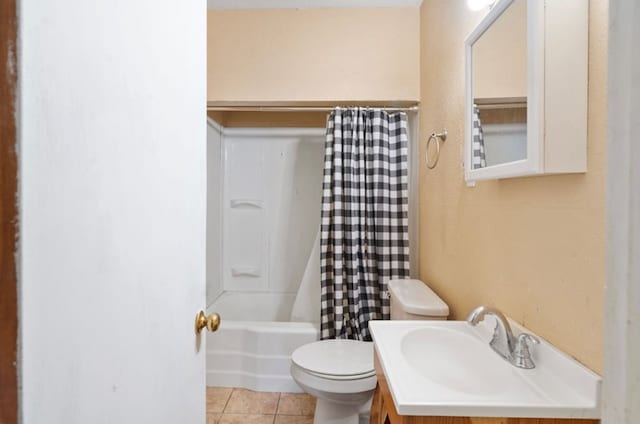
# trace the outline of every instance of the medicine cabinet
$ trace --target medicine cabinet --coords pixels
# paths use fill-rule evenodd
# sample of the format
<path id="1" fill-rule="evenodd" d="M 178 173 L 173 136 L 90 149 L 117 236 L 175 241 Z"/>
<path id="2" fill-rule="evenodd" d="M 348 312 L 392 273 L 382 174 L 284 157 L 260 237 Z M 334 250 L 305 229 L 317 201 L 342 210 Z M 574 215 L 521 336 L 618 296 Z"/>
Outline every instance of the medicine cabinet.
<path id="1" fill-rule="evenodd" d="M 465 43 L 466 60 L 465 147 L 465 180 L 470 183 L 481 180 L 548 174 L 587 172 L 587 160 L 588 9 L 588 2 L 584 0 L 499 0 L 468 37 Z"/>

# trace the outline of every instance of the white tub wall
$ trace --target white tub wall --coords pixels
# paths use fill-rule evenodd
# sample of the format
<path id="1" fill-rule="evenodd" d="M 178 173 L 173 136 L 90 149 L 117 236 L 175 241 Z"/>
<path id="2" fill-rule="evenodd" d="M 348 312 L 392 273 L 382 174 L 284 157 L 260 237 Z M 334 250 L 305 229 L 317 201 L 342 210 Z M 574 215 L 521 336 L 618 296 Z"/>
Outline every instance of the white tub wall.
<path id="1" fill-rule="evenodd" d="M 209 308 L 209 313 L 216 312 L 221 316 L 224 322 L 231 321 L 251 321 L 282 322 L 289 321 L 293 302 L 296 295 L 295 293 L 253 292 L 225 291 L 223 294 L 216 298 Z"/>
<path id="2" fill-rule="evenodd" d="M 321 129 L 314 135 L 295 135 L 289 138 L 283 138 L 273 156 L 272 169 L 275 184 L 271 187 L 270 200 L 270 289 L 288 292 L 297 292 L 305 270 L 320 224 L 325 135 L 325 130 Z"/>
<path id="3" fill-rule="evenodd" d="M 266 173 L 266 153 L 274 146 L 254 139 L 240 139 L 228 135 L 226 131 L 223 144 L 224 154 L 224 193 L 222 206 L 224 227 L 223 250 L 223 283 L 225 291 L 266 291 L 268 287 L 268 262 L 266 258 L 268 246 L 266 222 L 266 194 L 267 188 Z M 232 207 L 232 202 L 237 202 L 238 207 Z M 241 273 L 254 275 L 237 275 Z M 239 204 L 243 200 L 247 204 Z M 250 202 L 255 202 L 253 207 Z"/>
<path id="4" fill-rule="evenodd" d="M 249 129 L 225 129 L 223 142 L 225 171 L 224 184 L 223 217 L 225 232 L 224 238 L 223 281 L 225 291 L 251 291 L 296 293 L 306 265 L 320 221 L 321 192 L 324 149 L 324 129 L 296 128 L 253 128 Z M 253 200 L 259 206 L 231 207 L 232 200 Z M 232 276 L 234 269 L 254 272 L 255 276 Z"/>
<path id="5" fill-rule="evenodd" d="M 207 305 L 211 305 L 214 300 L 223 292 L 222 275 L 222 211 L 221 206 L 223 186 L 222 151 L 222 128 L 214 121 L 209 118 L 207 122 L 207 216 L 206 255 Z"/>

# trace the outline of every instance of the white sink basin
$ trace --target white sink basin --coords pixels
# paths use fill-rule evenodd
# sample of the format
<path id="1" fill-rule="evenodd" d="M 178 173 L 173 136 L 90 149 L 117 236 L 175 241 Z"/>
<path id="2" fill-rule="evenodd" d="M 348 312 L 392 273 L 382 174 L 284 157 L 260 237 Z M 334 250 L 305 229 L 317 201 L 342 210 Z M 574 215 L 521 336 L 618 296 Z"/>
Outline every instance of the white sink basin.
<path id="1" fill-rule="evenodd" d="M 512 382 L 514 375 L 508 363 L 491 349 L 487 349 L 488 345 L 484 342 L 465 331 L 456 328 L 427 327 L 412 330 L 404 335 L 401 342 L 401 352 L 408 364 L 426 378 L 434 382 L 454 390 L 474 394 L 501 393 L 507 390 Z M 472 384 L 477 381 L 484 382 L 482 385 Z"/>
<path id="2" fill-rule="evenodd" d="M 527 370 L 517 368 L 493 351 L 489 345 L 493 327 L 493 318 L 487 318 L 481 326 L 474 327 L 463 321 L 371 321 L 370 326 L 377 353 L 398 412 L 403 415 L 427 415 L 487 417 L 576 418 L 599 418 L 600 377 L 545 342 L 532 348 L 532 356 L 537 365 L 535 369 Z M 512 323 L 516 334 L 522 331 L 522 327 Z"/>

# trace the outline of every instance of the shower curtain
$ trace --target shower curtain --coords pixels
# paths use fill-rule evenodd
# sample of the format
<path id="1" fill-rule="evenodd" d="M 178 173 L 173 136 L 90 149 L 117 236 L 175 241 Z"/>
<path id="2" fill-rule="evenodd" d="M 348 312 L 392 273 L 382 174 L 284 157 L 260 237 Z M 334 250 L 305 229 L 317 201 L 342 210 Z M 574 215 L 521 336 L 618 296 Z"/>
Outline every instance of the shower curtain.
<path id="1" fill-rule="evenodd" d="M 472 119 L 473 123 L 472 132 L 472 168 L 475 169 L 486 167 L 485 147 L 484 142 L 484 137 L 480 117 L 479 109 L 474 103 L 473 108 L 473 114 Z"/>
<path id="2" fill-rule="evenodd" d="M 408 158 L 407 117 L 405 113 L 388 113 L 380 109 L 338 108 L 328 116 L 326 134 L 321 224 L 321 339 L 342 338 L 371 340 L 367 322 L 373 319 L 390 319 L 387 280 L 409 277 L 408 194 Z"/>

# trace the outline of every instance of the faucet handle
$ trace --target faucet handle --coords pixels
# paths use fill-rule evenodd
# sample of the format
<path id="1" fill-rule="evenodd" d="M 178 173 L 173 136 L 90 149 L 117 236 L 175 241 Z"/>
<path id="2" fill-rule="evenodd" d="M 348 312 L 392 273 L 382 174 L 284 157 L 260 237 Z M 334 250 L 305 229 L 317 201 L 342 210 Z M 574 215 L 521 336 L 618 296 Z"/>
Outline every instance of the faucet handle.
<path id="1" fill-rule="evenodd" d="M 528 347 L 528 342 L 532 342 L 534 344 L 540 344 L 540 340 L 535 336 L 531 334 L 527 333 L 522 333 L 518 335 L 517 340 L 518 344 L 523 344 Z"/>
<path id="2" fill-rule="evenodd" d="M 519 368 L 530 369 L 535 368 L 535 364 L 532 359 L 529 348 L 529 343 L 540 344 L 540 340 L 536 337 L 530 334 L 526 333 L 521 333 L 516 340 L 516 344 L 513 357 L 513 364 Z"/>

